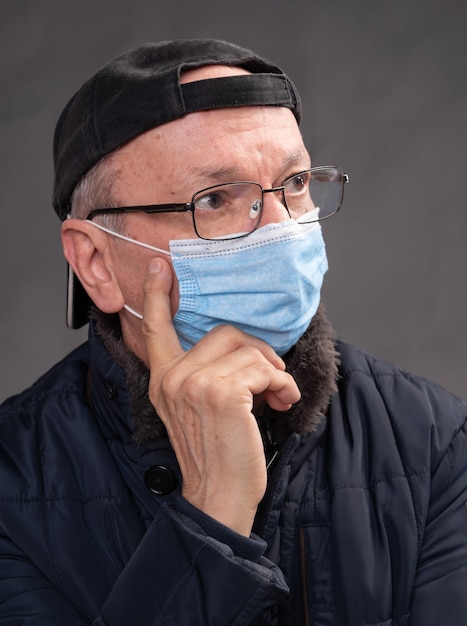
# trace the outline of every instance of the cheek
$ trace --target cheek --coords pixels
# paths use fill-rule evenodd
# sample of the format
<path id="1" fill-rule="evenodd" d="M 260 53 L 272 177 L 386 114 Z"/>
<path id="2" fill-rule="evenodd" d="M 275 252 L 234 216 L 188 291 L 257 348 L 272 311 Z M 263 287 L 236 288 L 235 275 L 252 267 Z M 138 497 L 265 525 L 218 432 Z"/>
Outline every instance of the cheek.
<path id="1" fill-rule="evenodd" d="M 128 250 L 120 249 L 114 257 L 114 275 L 117 281 L 125 303 L 138 312 L 142 312 L 143 306 L 144 281 L 146 274 L 148 261 L 147 254 L 139 254 L 137 251 L 132 254 L 128 254 Z"/>
<path id="2" fill-rule="evenodd" d="M 144 258 L 138 263 L 133 264 L 131 269 L 127 268 L 125 277 L 126 279 L 124 291 L 125 302 L 131 306 L 135 303 L 137 310 L 142 312 L 144 304 L 144 283 L 147 272 L 149 260 L 157 256 L 150 252 L 149 256 L 144 255 Z M 178 309 L 179 303 L 179 283 L 172 267 L 173 283 L 169 294 L 170 306 L 172 317 L 174 317 Z M 164 262 L 168 257 L 163 256 Z"/>
<path id="3" fill-rule="evenodd" d="M 112 252 L 115 274 L 126 304 L 138 311 L 142 311 L 144 303 L 144 282 L 147 272 L 149 261 L 153 258 L 159 256 L 157 253 L 133 245 L 126 242 L 122 242 L 116 239 Z M 179 287 L 177 278 L 172 267 L 172 273 L 173 281 L 169 296 L 172 316 L 175 316 L 179 305 Z M 170 260 L 169 256 L 164 255 L 160 255 L 164 261 Z M 160 247 L 169 248 L 168 242 L 164 242 L 165 245 Z M 132 246 L 131 255 L 127 246 Z M 134 233 L 130 234 L 134 237 Z"/>

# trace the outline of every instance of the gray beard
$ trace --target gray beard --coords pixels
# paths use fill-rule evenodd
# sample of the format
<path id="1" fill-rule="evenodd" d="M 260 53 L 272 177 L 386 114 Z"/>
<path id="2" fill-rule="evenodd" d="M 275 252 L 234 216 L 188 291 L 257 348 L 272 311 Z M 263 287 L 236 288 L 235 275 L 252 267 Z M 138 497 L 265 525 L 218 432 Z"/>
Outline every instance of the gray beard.
<path id="1" fill-rule="evenodd" d="M 286 412 L 275 411 L 266 406 L 262 412 L 261 419 L 264 428 L 268 429 L 268 435 L 276 444 L 281 445 L 292 432 L 305 433 L 315 430 L 326 412 L 332 396 L 337 391 L 339 356 L 335 348 L 335 333 L 321 304 L 306 332 L 292 349 L 283 357 L 288 371 L 294 378 L 302 394 L 299 402 Z M 136 443 L 142 445 L 153 439 L 166 436 L 166 429 L 156 412 L 148 397 L 149 371 L 145 364 L 127 347 L 122 339 L 118 315 L 108 315 L 94 309 L 93 317 L 96 321 L 97 331 L 109 353 L 125 371 L 133 425 L 133 437 Z"/>

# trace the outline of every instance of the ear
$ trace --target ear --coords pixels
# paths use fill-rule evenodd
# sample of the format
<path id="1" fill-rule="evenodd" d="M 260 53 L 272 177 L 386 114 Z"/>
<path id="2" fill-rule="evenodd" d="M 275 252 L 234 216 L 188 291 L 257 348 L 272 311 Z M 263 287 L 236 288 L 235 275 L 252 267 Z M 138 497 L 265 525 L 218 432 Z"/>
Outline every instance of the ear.
<path id="1" fill-rule="evenodd" d="M 101 231 L 85 220 L 71 218 L 64 221 L 61 228 L 61 234 L 64 256 L 70 265 L 91 299 L 100 310 L 106 313 L 114 313 L 119 311 L 123 308 L 124 300 L 112 267 L 111 256 L 108 251 L 108 240 L 106 234 Z"/>

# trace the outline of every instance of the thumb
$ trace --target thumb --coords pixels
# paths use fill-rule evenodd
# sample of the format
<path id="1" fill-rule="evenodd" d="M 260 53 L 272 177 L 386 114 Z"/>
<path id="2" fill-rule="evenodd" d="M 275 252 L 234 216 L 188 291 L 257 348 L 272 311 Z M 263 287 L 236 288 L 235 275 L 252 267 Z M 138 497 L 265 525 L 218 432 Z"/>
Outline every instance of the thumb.
<path id="1" fill-rule="evenodd" d="M 170 264 L 158 256 L 150 261 L 144 284 L 144 298 L 142 332 L 145 339 L 151 374 L 156 373 L 171 361 L 183 352 L 172 322 L 170 295 L 174 278 Z"/>

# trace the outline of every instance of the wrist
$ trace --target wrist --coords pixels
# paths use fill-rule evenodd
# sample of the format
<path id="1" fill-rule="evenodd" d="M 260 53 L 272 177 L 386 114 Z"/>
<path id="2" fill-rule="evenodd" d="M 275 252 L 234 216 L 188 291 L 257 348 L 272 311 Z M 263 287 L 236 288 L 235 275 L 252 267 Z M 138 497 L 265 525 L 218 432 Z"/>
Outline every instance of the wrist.
<path id="1" fill-rule="evenodd" d="M 180 513 L 188 517 L 197 524 L 210 537 L 230 547 L 236 556 L 257 562 L 264 553 L 267 544 L 261 539 L 255 535 L 239 533 L 231 527 L 224 524 L 215 518 L 200 510 L 181 495 L 175 501 L 174 508 Z"/>

